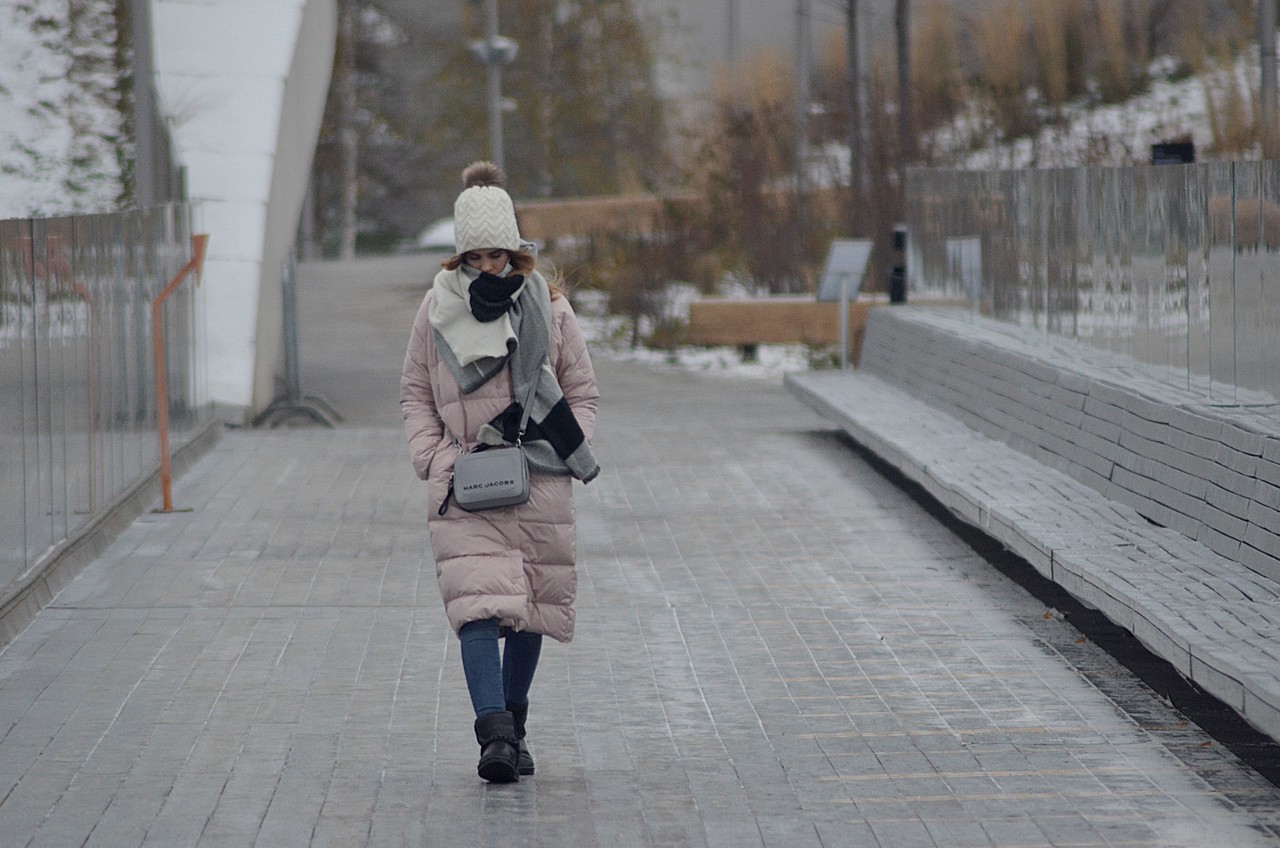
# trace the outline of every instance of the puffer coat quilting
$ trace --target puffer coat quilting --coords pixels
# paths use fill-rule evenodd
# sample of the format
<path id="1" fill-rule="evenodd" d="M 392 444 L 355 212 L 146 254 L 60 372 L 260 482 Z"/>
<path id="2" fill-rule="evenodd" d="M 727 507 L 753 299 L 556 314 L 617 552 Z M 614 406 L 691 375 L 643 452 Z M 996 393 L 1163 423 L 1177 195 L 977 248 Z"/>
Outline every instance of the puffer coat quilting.
<path id="1" fill-rule="evenodd" d="M 427 314 L 433 295 L 429 291 L 416 318 L 402 371 L 401 402 L 413 465 L 419 477 L 427 481 L 429 527 L 439 585 L 448 618 L 455 632 L 468 621 L 498 617 L 504 626 L 541 633 L 566 643 L 573 637 L 576 588 L 576 530 L 571 477 L 531 472 L 530 499 L 520 506 L 468 513 L 451 501 L 443 516 L 438 511 L 448 492 L 454 461 L 460 452 L 454 436 L 474 448 L 478 429 L 503 411 L 513 400 L 509 370 L 505 369 L 466 397 L 437 351 Z M 593 436 L 599 394 L 585 342 L 567 298 L 553 299 L 549 359 L 568 403 L 588 440 Z"/>

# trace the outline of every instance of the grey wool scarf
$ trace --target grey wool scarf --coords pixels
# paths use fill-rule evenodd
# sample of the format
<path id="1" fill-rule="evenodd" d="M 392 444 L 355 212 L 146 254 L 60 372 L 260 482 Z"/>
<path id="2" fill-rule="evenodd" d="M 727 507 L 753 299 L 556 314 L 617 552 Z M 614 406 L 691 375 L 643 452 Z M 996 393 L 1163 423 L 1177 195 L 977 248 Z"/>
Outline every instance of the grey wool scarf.
<path id="1" fill-rule="evenodd" d="M 598 475 L 600 468 L 551 367 L 548 356 L 551 330 L 551 305 L 549 288 L 544 278 L 535 271 L 530 273 L 507 314 L 513 333 L 507 340 L 508 355 L 473 357 L 452 347 L 449 336 L 460 342 L 467 335 L 432 323 L 433 338 L 441 358 L 457 381 L 464 395 L 474 391 L 509 365 L 515 399 L 502 413 L 481 427 L 478 436 L 480 443 L 496 446 L 515 444 L 519 438 L 531 468 L 542 473 L 569 475 L 588 483 Z M 524 413 L 523 402 L 535 380 L 536 385 L 526 430 L 521 440 L 518 430 Z M 449 286 L 436 288 L 435 298 L 464 298 L 467 294 Z M 467 321 L 468 315 L 454 320 L 454 324 Z"/>

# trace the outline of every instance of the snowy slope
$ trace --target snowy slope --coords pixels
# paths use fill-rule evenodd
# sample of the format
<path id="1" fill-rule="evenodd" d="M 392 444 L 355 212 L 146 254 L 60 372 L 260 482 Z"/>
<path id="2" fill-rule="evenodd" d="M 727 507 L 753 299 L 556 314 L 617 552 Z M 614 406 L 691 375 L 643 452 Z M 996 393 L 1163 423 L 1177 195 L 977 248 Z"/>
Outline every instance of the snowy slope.
<path id="1" fill-rule="evenodd" d="M 67 3 L 56 0 L 0 0 L 0 218 L 109 210 L 114 208 L 122 187 L 117 146 L 123 122 L 115 102 L 117 86 L 113 71 L 112 45 L 115 40 L 115 23 L 110 0 L 84 0 L 82 14 L 73 25 L 68 19 Z"/>
<path id="2" fill-rule="evenodd" d="M 1170 60 L 1157 61 L 1152 67 L 1153 82 L 1146 92 L 1120 104 L 1097 106 L 1078 103 L 1064 107 L 1059 124 L 1042 129 L 1036 136 L 1003 143 L 989 141 L 995 133 L 990 122 L 974 107 L 928 139 L 938 164 L 968 169 L 1000 169 L 1038 167 L 1119 166 L 1148 162 L 1151 144 L 1186 138 L 1193 139 L 1199 158 L 1216 158 L 1210 111 L 1214 98 L 1221 102 L 1228 91 L 1255 92 L 1258 86 L 1258 62 L 1256 50 L 1239 58 L 1233 66 L 1175 80 L 1168 76 L 1175 63 Z M 1259 150 L 1254 150 L 1239 158 L 1259 158 Z"/>

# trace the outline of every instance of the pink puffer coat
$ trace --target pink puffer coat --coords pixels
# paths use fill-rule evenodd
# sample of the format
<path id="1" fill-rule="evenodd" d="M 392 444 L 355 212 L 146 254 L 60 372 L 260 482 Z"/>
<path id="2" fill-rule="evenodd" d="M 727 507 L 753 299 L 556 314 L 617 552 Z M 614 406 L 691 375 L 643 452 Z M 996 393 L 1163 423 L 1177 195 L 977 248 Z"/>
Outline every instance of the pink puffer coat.
<path id="1" fill-rule="evenodd" d="M 451 502 L 443 516 L 438 514 L 449 487 L 453 464 L 459 453 L 454 434 L 473 448 L 479 428 L 504 410 L 512 401 L 510 374 L 507 368 L 465 398 L 448 367 L 440 360 L 427 315 L 433 295 L 429 291 L 419 311 L 406 354 L 401 381 L 401 404 L 414 467 L 419 477 L 427 481 L 428 518 L 438 580 L 448 618 L 455 632 L 468 621 L 498 617 L 506 627 L 531 630 L 567 643 L 573 637 L 576 588 L 576 531 L 571 477 L 532 473 L 529 501 L 520 506 L 470 513 Z M 564 395 L 587 439 L 592 439 L 599 396 L 586 345 L 567 297 L 553 299 L 549 358 Z"/>

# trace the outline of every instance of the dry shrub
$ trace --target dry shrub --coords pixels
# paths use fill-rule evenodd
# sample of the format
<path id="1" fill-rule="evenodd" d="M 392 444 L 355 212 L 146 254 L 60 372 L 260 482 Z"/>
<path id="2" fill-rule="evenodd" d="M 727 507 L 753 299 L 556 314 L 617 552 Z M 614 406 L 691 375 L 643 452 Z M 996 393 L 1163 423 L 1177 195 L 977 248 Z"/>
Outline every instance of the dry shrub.
<path id="1" fill-rule="evenodd" d="M 629 319 L 629 340 L 633 348 L 643 343 L 659 347 L 672 347 L 681 340 L 684 330 L 682 324 L 671 316 L 669 297 L 673 282 L 691 283 L 704 292 L 711 292 L 721 271 L 714 261 L 713 241 L 723 233 L 706 223 L 701 205 L 684 200 L 666 199 L 648 224 L 594 232 L 576 257 L 578 281 L 608 293 L 610 310 Z"/>
<path id="2" fill-rule="evenodd" d="M 914 94 L 915 125 L 921 132 L 943 125 L 957 114 L 963 104 L 964 95 L 959 46 L 957 42 L 957 22 L 949 4 L 941 0 L 930 0 L 919 12 L 913 27 L 912 42 L 912 67 Z"/>
<path id="3" fill-rule="evenodd" d="M 1208 46 L 1206 40 L 1206 35 L 1208 28 L 1207 11 L 1204 5 L 1198 2 L 1189 2 L 1181 5 L 1175 13 L 1174 32 L 1171 38 L 1176 54 L 1185 65 L 1188 73 L 1199 73 L 1207 67 L 1208 57 Z"/>
<path id="4" fill-rule="evenodd" d="M 816 74 L 812 78 L 811 97 L 813 102 L 821 105 L 821 114 L 812 116 L 812 128 L 816 138 L 834 137 L 847 141 L 850 126 L 851 100 L 846 36 L 843 29 L 829 28 L 823 34 L 818 49 Z"/>
<path id="5" fill-rule="evenodd" d="M 1128 57 L 1125 49 L 1123 12 L 1116 0 L 1102 0 L 1097 4 L 1096 39 L 1101 51 L 1097 66 L 1099 81 L 1104 100 L 1120 100 L 1125 87 L 1124 81 L 1128 76 Z"/>
<path id="6" fill-rule="evenodd" d="M 1030 36 L 1030 24 L 1024 0 L 1002 0 L 992 4 L 990 14 L 984 15 L 972 30 L 973 46 L 978 68 L 977 86 L 985 93 L 996 126 L 1004 137 L 1018 137 L 1031 131 L 1036 126 L 1025 96 L 1029 85 L 1027 46 Z"/>
<path id="7" fill-rule="evenodd" d="M 1212 134 L 1212 154 L 1227 156 L 1245 153 L 1255 146 L 1259 137 L 1255 106 L 1258 102 L 1258 93 L 1253 87 L 1254 74 L 1248 74 L 1248 80 L 1242 80 L 1235 70 L 1235 63 L 1230 50 L 1223 42 L 1214 47 L 1213 69 L 1203 76 L 1208 117 Z"/>
<path id="8" fill-rule="evenodd" d="M 698 164 L 707 198 L 707 216 L 727 230 L 720 246 L 725 267 L 742 269 L 759 284 L 774 292 L 798 291 L 803 285 L 804 246 L 812 228 L 801 225 L 801 211 L 793 192 L 795 140 L 793 76 L 790 61 L 771 51 L 756 52 L 740 72 L 743 85 L 719 92 L 714 120 L 701 151 Z"/>
<path id="9" fill-rule="evenodd" d="M 1095 71 L 1100 96 L 1104 102 L 1121 102 L 1138 92 L 1144 80 L 1147 61 L 1147 31 L 1149 23 L 1143 2 L 1128 3 L 1124 0 L 1095 0 L 1096 25 L 1094 53 L 1098 56 Z"/>
<path id="10" fill-rule="evenodd" d="M 785 105 L 788 109 L 793 101 L 795 80 L 793 63 L 790 57 L 768 48 L 754 51 L 747 59 L 735 65 L 719 69 L 713 84 L 717 105 L 730 104 L 756 110 Z"/>
<path id="11" fill-rule="evenodd" d="M 1086 0 L 1032 0 L 1029 11 L 1033 41 L 1032 60 L 1034 67 L 1034 78 L 1045 103 L 1052 107 L 1059 107 L 1072 98 L 1083 94 L 1087 88 L 1086 59 L 1087 24 L 1090 17 Z"/>
<path id="12" fill-rule="evenodd" d="M 1152 57 L 1155 33 L 1153 7 L 1156 0 L 1128 0 L 1126 5 L 1127 9 L 1125 34 L 1130 56 L 1131 64 L 1144 69 Z"/>
<path id="13" fill-rule="evenodd" d="M 1048 104 L 1057 105 L 1065 102 L 1069 95 L 1068 49 L 1066 35 L 1066 12 L 1069 4 L 1060 0 L 1032 0 L 1030 8 L 1034 48 L 1033 52 L 1037 81 L 1041 94 Z"/>
<path id="14" fill-rule="evenodd" d="M 825 92 L 831 97 L 844 96 L 848 83 L 848 59 L 846 35 L 844 29 L 832 27 L 824 30 L 821 35 L 817 53 L 817 73 L 812 94 L 820 100 Z"/>

